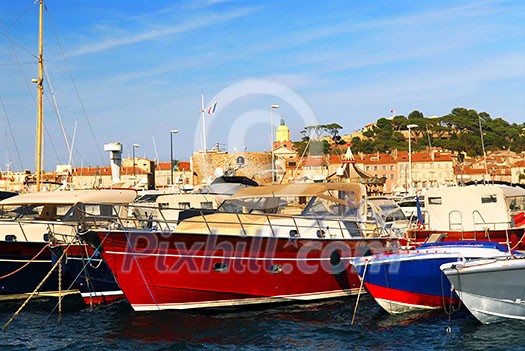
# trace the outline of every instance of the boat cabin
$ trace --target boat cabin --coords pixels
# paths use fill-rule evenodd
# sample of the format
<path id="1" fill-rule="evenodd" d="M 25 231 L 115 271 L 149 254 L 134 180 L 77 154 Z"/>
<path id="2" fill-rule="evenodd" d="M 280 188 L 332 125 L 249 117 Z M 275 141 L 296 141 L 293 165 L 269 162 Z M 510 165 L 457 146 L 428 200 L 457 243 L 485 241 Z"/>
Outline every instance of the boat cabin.
<path id="1" fill-rule="evenodd" d="M 525 189 L 517 187 L 505 186 L 480 185 L 476 186 L 428 189 L 425 195 L 425 211 L 429 222 L 424 224 L 429 228 L 435 230 L 458 230 L 469 231 L 492 230 L 513 228 L 520 225 L 517 219 L 523 216 L 525 209 Z"/>
<path id="2" fill-rule="evenodd" d="M 82 190 L 32 193 L 22 194 L 0 201 L 0 240 L 17 241 L 47 241 L 49 237 L 48 232 L 52 229 L 56 235 L 62 234 L 63 236 L 74 235 L 74 229 L 81 219 L 84 223 L 88 218 L 92 223 L 105 222 L 117 219 L 119 215 L 115 211 L 114 205 L 121 204 L 127 204 L 134 200 L 137 195 L 136 189 L 104 189 L 102 190 Z"/>

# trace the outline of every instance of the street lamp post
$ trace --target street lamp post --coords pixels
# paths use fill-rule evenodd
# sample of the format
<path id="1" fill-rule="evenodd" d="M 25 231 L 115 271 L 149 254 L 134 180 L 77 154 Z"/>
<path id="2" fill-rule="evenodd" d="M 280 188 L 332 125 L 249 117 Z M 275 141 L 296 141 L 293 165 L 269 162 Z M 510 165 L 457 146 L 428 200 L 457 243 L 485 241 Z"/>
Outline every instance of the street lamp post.
<path id="1" fill-rule="evenodd" d="M 271 168 L 272 182 L 275 180 L 274 175 L 274 130 L 273 115 L 273 111 L 274 109 L 278 109 L 280 106 L 275 104 L 273 105 L 271 105 Z"/>
<path id="2" fill-rule="evenodd" d="M 135 148 L 137 148 L 140 146 L 137 144 L 132 144 L 132 148 L 133 166 L 133 176 L 134 186 L 136 183 L 136 172 L 135 155 Z"/>
<path id="3" fill-rule="evenodd" d="M 412 156 L 411 151 L 412 153 L 411 146 L 411 130 L 412 128 L 416 128 L 419 126 L 415 124 L 410 124 L 408 125 L 407 126 L 408 130 L 409 146 L 409 180 L 408 185 L 411 190 L 412 188 Z"/>
<path id="4" fill-rule="evenodd" d="M 173 129 L 175 130 L 170 130 L 170 170 L 170 174 L 171 186 L 173 186 L 174 182 L 173 170 L 174 166 L 173 155 L 173 134 L 177 134 L 178 132 L 178 130 Z"/>

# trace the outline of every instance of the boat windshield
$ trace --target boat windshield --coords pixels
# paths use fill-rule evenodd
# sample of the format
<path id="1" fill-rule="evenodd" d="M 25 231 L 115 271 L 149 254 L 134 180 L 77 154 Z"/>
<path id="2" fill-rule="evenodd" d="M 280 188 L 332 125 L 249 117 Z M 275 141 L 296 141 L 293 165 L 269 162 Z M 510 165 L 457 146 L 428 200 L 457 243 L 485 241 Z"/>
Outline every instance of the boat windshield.
<path id="1" fill-rule="evenodd" d="M 405 215 L 399 205 L 392 200 L 388 199 L 371 199 L 370 202 L 374 204 L 379 210 L 381 218 L 386 222 L 399 221 L 407 219 Z"/>
<path id="2" fill-rule="evenodd" d="M 0 207 L 0 218 L 2 219 L 44 220 L 61 220 L 70 210 L 72 206 L 70 205 L 55 205 L 33 204 L 27 204 L 23 205 L 7 205 Z"/>
<path id="3" fill-rule="evenodd" d="M 518 196 L 510 196 L 506 198 L 507 206 L 511 213 L 525 211 L 525 195 L 520 195 Z"/>
<path id="4" fill-rule="evenodd" d="M 403 211 L 399 208 L 393 208 L 388 211 L 385 211 L 385 222 L 396 221 L 406 220 L 407 219 L 406 216 Z"/>
<path id="5" fill-rule="evenodd" d="M 267 214 L 295 215 L 312 216 L 341 216 L 358 218 L 359 214 L 359 203 L 355 198 L 355 194 L 341 191 L 337 194 L 326 193 L 326 195 L 312 196 L 280 196 L 270 197 L 264 196 L 260 197 L 227 199 L 221 205 L 217 211 L 221 212 L 247 213 L 258 214 L 262 213 Z"/>
<path id="6" fill-rule="evenodd" d="M 295 209 L 294 214 L 301 214 L 304 209 L 310 200 L 308 197 L 302 196 L 296 197 L 293 196 L 289 197 L 259 197 L 235 199 L 226 199 L 221 205 L 218 210 L 219 212 L 248 213 L 255 213 L 253 214 L 262 213 L 271 214 L 286 213 L 287 210 Z"/>
<path id="7" fill-rule="evenodd" d="M 84 218 L 94 218 L 98 220 L 109 220 L 117 217 L 116 213 L 112 205 L 108 204 L 25 204 L 23 205 L 6 205 L 0 207 L 0 219 L 9 220 L 32 220 L 70 222 L 77 222 L 80 214 Z"/>

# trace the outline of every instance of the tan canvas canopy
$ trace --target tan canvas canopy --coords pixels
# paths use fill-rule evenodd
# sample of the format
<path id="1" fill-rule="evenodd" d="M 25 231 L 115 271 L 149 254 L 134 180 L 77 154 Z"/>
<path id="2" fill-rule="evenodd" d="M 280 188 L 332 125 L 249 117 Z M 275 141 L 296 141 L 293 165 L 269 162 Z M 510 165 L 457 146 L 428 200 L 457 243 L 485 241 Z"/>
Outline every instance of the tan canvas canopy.
<path id="1" fill-rule="evenodd" d="M 341 191 L 356 192 L 356 198 L 360 198 L 365 195 L 365 190 L 363 185 L 358 183 L 300 183 L 298 184 L 288 184 L 272 185 L 249 188 L 243 189 L 233 195 L 230 199 L 237 199 L 257 197 L 275 197 L 298 196 L 319 196 L 328 191 Z"/>

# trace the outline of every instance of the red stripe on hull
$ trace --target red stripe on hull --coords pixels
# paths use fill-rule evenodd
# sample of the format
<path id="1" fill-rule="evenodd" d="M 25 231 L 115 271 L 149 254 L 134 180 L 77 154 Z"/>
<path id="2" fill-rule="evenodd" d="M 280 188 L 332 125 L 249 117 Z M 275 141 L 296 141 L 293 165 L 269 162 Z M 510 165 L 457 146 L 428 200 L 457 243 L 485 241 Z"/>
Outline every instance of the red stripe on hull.
<path id="1" fill-rule="evenodd" d="M 126 298 L 124 294 L 120 294 L 122 295 L 115 295 L 101 296 L 83 297 L 84 302 L 88 305 L 96 305 L 113 302 L 125 299 Z"/>
<path id="2" fill-rule="evenodd" d="M 389 288 L 367 283 L 365 283 L 365 286 L 374 299 L 379 299 L 394 303 L 414 306 L 418 306 L 430 308 L 441 308 L 448 305 L 458 303 L 457 299 L 448 297 L 429 295 Z"/>

